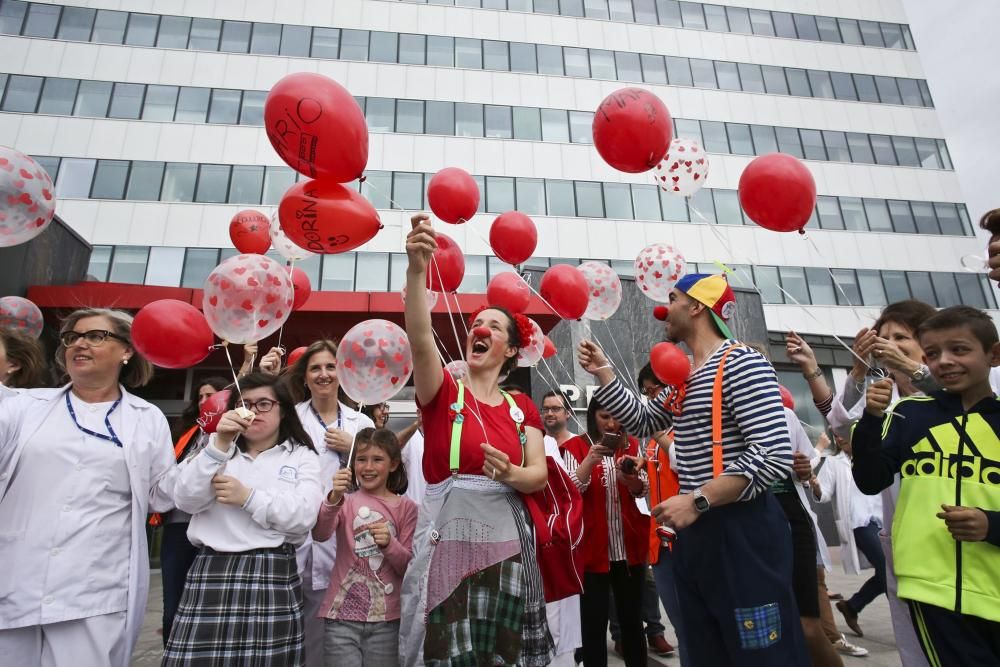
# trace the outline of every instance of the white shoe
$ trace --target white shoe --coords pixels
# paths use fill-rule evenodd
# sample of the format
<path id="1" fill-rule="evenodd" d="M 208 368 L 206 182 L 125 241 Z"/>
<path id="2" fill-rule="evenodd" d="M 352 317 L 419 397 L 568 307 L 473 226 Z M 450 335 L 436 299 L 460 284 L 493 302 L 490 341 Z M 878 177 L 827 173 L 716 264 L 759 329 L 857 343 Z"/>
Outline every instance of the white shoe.
<path id="1" fill-rule="evenodd" d="M 855 657 L 864 657 L 868 655 L 869 651 L 862 647 L 850 644 L 843 635 L 838 641 L 833 642 L 833 646 L 839 653 Z"/>

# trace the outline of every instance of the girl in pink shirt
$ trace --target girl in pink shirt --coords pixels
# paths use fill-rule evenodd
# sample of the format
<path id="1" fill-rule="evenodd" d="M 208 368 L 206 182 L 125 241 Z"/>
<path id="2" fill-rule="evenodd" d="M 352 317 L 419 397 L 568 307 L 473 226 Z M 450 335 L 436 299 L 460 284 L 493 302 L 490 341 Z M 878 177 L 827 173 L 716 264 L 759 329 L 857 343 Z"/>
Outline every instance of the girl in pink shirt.
<path id="1" fill-rule="evenodd" d="M 325 665 L 379 667 L 397 666 L 400 608 L 400 591 L 404 574 L 412 556 L 412 543 L 417 521 L 417 505 L 402 495 L 407 487 L 407 476 L 401 461 L 401 450 L 395 434 L 386 429 L 365 428 L 356 435 L 355 455 L 350 467 L 339 470 L 334 477 L 333 488 L 321 506 L 312 538 L 325 542 L 335 531 L 337 536 L 337 557 L 320 611 L 325 620 L 324 641 Z M 346 496 L 353 477 L 359 490 Z"/>

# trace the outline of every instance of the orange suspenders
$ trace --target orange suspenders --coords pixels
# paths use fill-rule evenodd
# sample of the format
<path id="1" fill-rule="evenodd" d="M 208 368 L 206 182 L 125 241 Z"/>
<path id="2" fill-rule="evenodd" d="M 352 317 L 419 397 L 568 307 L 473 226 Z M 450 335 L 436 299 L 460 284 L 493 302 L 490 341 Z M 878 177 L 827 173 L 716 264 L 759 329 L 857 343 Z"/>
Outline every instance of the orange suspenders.
<path id="1" fill-rule="evenodd" d="M 722 423 L 722 390 L 724 366 L 727 357 L 733 349 L 743 345 L 732 345 L 722 354 L 714 381 L 712 399 L 712 448 L 713 478 L 719 477 L 723 471 Z"/>

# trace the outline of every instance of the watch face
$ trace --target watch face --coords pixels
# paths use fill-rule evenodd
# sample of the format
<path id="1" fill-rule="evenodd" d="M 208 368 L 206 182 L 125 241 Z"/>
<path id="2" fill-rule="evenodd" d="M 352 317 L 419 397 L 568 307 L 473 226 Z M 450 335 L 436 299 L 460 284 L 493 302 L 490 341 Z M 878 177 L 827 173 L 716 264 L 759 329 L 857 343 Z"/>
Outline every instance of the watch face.
<path id="1" fill-rule="evenodd" d="M 702 496 L 695 497 L 695 505 L 698 510 L 703 512 L 709 509 L 709 503 L 707 499 Z"/>

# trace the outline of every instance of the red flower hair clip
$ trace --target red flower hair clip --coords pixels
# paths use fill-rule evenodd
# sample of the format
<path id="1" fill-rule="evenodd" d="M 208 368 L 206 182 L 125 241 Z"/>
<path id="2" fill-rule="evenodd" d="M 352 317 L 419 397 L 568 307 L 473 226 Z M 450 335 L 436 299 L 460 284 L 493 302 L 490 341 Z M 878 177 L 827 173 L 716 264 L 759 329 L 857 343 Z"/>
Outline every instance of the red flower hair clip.
<path id="1" fill-rule="evenodd" d="M 534 331 L 531 321 L 525 315 L 515 312 L 512 316 L 517 327 L 520 341 L 519 348 L 528 347 L 531 345 Z M 482 311 L 496 307 L 488 305 L 482 305 L 471 313 L 468 320 L 468 324 L 470 328 Z"/>

